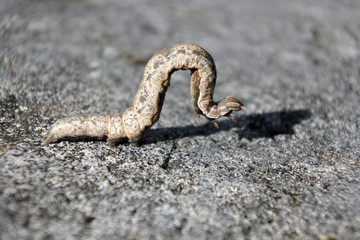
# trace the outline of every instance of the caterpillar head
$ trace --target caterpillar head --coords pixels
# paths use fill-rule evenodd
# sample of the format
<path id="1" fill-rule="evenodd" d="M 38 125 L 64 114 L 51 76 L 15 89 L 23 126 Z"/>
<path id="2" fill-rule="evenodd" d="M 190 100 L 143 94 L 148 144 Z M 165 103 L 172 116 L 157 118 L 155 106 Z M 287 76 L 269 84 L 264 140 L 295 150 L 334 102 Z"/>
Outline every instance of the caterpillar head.
<path id="1" fill-rule="evenodd" d="M 229 118 L 233 121 L 236 122 L 236 121 L 230 114 L 234 111 L 239 111 L 245 108 L 243 103 L 239 100 L 237 98 L 230 96 L 228 96 L 216 103 L 212 109 L 206 114 L 207 118 L 218 128 L 219 127 L 215 120 L 216 119 L 220 117 L 225 116 Z"/>
<path id="2" fill-rule="evenodd" d="M 244 104 L 239 100 L 234 97 L 230 96 L 228 96 L 226 97 L 217 103 L 217 108 L 219 112 L 220 116 L 225 116 L 230 115 L 232 111 L 239 111 L 243 109 L 244 108 Z"/>

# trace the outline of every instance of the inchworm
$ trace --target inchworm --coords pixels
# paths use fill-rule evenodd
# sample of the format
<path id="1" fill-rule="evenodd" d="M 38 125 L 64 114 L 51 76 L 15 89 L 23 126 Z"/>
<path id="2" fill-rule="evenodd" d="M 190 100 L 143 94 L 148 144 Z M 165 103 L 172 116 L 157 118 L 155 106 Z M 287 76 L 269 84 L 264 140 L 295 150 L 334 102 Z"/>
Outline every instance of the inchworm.
<path id="1" fill-rule="evenodd" d="M 176 44 L 157 53 L 150 59 L 145 68 L 143 79 L 137 92 L 132 107 L 128 108 L 123 114 L 111 115 L 82 115 L 60 119 L 53 124 L 44 143 L 46 145 L 53 141 L 66 137 L 89 137 L 106 139 L 110 146 L 113 147 L 118 143 L 128 140 L 132 144 L 137 146 L 145 132 L 148 129 L 159 120 L 160 114 L 167 89 L 170 84 L 170 78 L 172 73 L 178 70 L 190 70 L 191 82 L 190 86 L 192 107 L 199 120 L 201 115 L 203 115 L 217 126 L 215 119 L 225 115 L 235 122 L 235 119 L 230 115 L 232 111 L 238 111 L 244 108 L 243 103 L 234 97 L 229 96 L 217 102 L 213 101 L 213 94 L 216 81 L 216 68 L 212 57 L 205 49 L 193 44 Z"/>

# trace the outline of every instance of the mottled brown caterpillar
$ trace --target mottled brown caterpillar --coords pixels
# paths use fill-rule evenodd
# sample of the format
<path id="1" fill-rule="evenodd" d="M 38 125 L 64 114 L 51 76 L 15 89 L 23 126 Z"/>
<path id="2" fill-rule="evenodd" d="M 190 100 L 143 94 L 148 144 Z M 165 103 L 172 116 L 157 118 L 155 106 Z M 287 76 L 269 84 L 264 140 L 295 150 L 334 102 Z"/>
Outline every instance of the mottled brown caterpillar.
<path id="1" fill-rule="evenodd" d="M 199 119 L 202 114 L 217 126 L 215 119 L 225 115 L 235 122 L 235 119 L 230 115 L 232 111 L 238 111 L 244 108 L 243 103 L 234 97 L 229 96 L 218 102 L 213 102 L 213 94 L 216 81 L 216 68 L 212 57 L 205 49 L 193 44 L 176 44 L 157 53 L 150 59 L 146 66 L 141 84 L 135 96 L 133 106 L 126 110 L 123 114 L 113 115 L 84 115 L 60 119 L 53 124 L 44 143 L 46 145 L 56 140 L 66 137 L 83 137 L 106 138 L 110 146 L 113 147 L 118 143 L 128 140 L 132 144 L 137 146 L 145 132 L 148 129 L 159 120 L 160 114 L 167 89 L 170 84 L 170 78 L 172 73 L 178 70 L 191 70 L 191 102 L 193 110 Z"/>

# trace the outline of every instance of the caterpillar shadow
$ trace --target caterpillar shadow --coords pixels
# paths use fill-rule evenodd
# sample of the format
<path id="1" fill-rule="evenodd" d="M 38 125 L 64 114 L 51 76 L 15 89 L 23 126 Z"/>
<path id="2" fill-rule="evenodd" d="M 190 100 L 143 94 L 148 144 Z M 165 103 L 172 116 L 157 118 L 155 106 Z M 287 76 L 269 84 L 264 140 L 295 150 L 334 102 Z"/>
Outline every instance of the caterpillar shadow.
<path id="1" fill-rule="evenodd" d="M 180 127 L 172 127 L 155 129 L 151 129 L 144 135 L 143 144 L 146 144 L 178 139 L 195 136 L 206 136 L 222 131 L 227 131 L 233 128 L 237 128 L 236 132 L 238 133 L 239 139 L 246 138 L 251 141 L 256 138 L 273 138 L 277 135 L 282 134 L 287 134 L 289 135 L 294 134 L 294 125 L 298 124 L 302 121 L 311 117 L 311 114 L 309 110 L 285 110 L 281 111 L 267 113 L 246 115 L 235 118 L 238 122 L 234 123 L 228 119 L 217 121 L 220 127 L 216 128 L 211 122 L 198 126 L 189 125 Z"/>

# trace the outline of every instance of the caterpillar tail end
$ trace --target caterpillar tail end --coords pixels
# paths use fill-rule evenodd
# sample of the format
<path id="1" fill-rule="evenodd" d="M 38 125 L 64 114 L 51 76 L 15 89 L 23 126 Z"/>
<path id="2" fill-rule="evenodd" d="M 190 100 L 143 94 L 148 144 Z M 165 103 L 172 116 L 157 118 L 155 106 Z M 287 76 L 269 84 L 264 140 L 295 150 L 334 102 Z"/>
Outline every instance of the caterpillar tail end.
<path id="1" fill-rule="evenodd" d="M 61 131 L 61 127 L 60 129 L 54 124 L 50 129 L 47 134 L 47 137 L 45 139 L 43 144 L 46 145 L 48 145 L 53 142 L 66 137 L 70 136 L 72 136 L 67 134 L 69 133 L 64 133 Z"/>
<path id="2" fill-rule="evenodd" d="M 47 145 L 53 141 L 54 141 L 54 136 L 52 135 L 48 135 L 44 141 L 44 143 L 42 144 Z"/>
<path id="3" fill-rule="evenodd" d="M 63 120 L 61 120 L 56 122 L 51 126 L 51 127 L 48 132 L 43 144 L 46 145 L 48 145 L 53 142 L 60 139 L 68 136 L 68 132 L 63 132 L 63 128 L 57 124 Z"/>

